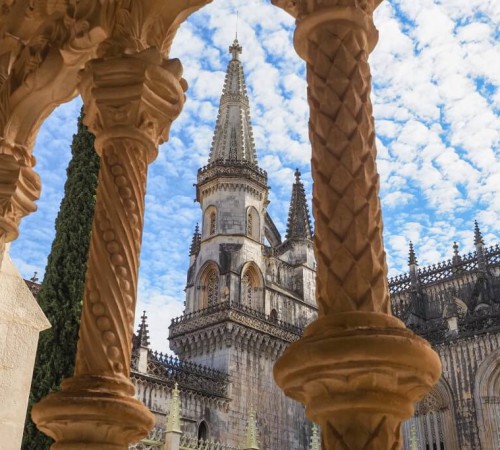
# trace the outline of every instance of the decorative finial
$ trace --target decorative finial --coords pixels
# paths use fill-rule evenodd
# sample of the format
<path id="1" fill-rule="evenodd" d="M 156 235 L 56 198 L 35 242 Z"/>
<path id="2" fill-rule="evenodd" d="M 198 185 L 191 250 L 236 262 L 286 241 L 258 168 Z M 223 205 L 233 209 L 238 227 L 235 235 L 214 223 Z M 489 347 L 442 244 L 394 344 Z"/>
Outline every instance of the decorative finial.
<path id="1" fill-rule="evenodd" d="M 236 37 L 232 44 L 229 48 L 229 51 L 232 55 L 232 59 L 234 60 L 238 60 L 238 55 L 242 53 L 242 47 L 240 46 L 237 38 Z"/>
<path id="2" fill-rule="evenodd" d="M 32 278 L 30 280 L 31 282 L 36 283 L 40 280 L 38 278 L 37 276 L 37 272 L 35 271 Z"/>
<path id="3" fill-rule="evenodd" d="M 415 254 L 412 242 L 410 240 L 409 247 L 409 255 L 408 264 L 411 265 L 418 265 L 417 259 Z"/>
<path id="4" fill-rule="evenodd" d="M 150 343 L 149 340 L 149 335 L 147 321 L 146 311 L 143 311 L 143 315 L 141 317 L 141 322 L 138 329 L 137 336 L 138 334 L 139 343 L 141 347 L 148 347 Z"/>
<path id="5" fill-rule="evenodd" d="M 250 408 L 247 427 L 246 443 L 245 450 L 259 450 L 258 441 L 256 420 L 253 405 Z"/>
<path id="6" fill-rule="evenodd" d="M 480 245 L 484 245 L 484 242 L 481 231 L 480 232 L 479 226 L 477 220 L 475 220 L 474 223 L 475 223 L 474 232 L 474 245 L 476 246 Z"/>
<path id="7" fill-rule="evenodd" d="M 309 450 L 321 450 L 321 439 L 319 431 L 319 428 L 317 424 L 313 424 L 312 429 L 312 434 L 310 443 Z"/>
<path id="8" fill-rule="evenodd" d="M 300 178 L 301 173 L 297 167 L 294 174 L 295 176 L 295 182 L 292 187 L 292 195 L 289 210 L 286 237 L 288 239 L 312 240 L 312 229 L 304 186 Z"/>
<path id="9" fill-rule="evenodd" d="M 301 173 L 298 168 L 296 168 L 295 173 L 296 183 L 300 182 Z"/>
<path id="10" fill-rule="evenodd" d="M 191 256 L 196 255 L 199 253 L 201 241 L 201 235 L 199 229 L 199 224 L 197 223 L 195 227 L 194 233 L 192 239 L 191 245 L 190 247 L 190 251 L 189 255 Z"/>
<path id="11" fill-rule="evenodd" d="M 179 392 L 177 383 L 176 382 L 172 391 L 172 397 L 170 401 L 169 408 L 169 413 L 167 417 L 167 433 L 172 432 L 177 433 L 181 433 L 180 419 L 181 405 Z"/>

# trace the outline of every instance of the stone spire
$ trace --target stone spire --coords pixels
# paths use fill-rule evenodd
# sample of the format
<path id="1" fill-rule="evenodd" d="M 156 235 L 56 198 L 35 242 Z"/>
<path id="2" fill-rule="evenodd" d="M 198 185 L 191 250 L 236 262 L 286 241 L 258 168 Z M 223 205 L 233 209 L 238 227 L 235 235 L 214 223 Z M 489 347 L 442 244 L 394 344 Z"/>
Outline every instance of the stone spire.
<path id="1" fill-rule="evenodd" d="M 295 174 L 296 179 L 292 189 L 292 193 L 289 211 L 287 228 L 286 239 L 305 239 L 312 240 L 311 224 L 304 187 L 304 186 L 300 178 L 301 174 L 297 168 Z"/>
<path id="2" fill-rule="evenodd" d="M 477 220 L 475 220 L 474 225 L 474 244 L 476 249 L 477 261 L 478 268 L 479 272 L 486 272 L 487 266 L 484 250 L 484 242 L 483 237 L 478 224 Z"/>
<path id="3" fill-rule="evenodd" d="M 146 348 L 150 346 L 149 335 L 148 326 L 146 320 L 147 320 L 146 311 L 143 311 L 143 315 L 141 317 L 141 322 L 138 329 L 137 333 L 139 345 Z"/>
<path id="4" fill-rule="evenodd" d="M 414 249 L 413 244 L 410 240 L 409 247 L 409 256 L 408 260 L 410 277 L 411 286 L 415 289 L 418 285 L 418 274 L 417 270 L 418 264 L 417 258 Z"/>
<path id="5" fill-rule="evenodd" d="M 462 259 L 459 253 L 459 246 L 457 242 L 455 241 L 454 240 L 453 247 L 453 252 L 452 263 L 455 265 L 457 265 L 461 263 Z"/>
<path id="6" fill-rule="evenodd" d="M 481 245 L 482 246 L 484 245 L 484 241 L 477 221 L 476 219 L 474 222 L 474 245 L 477 247 Z"/>
<path id="7" fill-rule="evenodd" d="M 180 419 L 181 407 L 180 394 L 178 389 L 178 385 L 176 382 L 172 391 L 172 395 L 171 399 L 169 403 L 169 413 L 167 417 L 167 424 L 166 429 L 167 433 L 173 432 L 177 433 L 181 433 Z"/>
<path id="8" fill-rule="evenodd" d="M 413 243 L 410 240 L 409 247 L 409 254 L 408 263 L 410 266 L 413 265 L 418 265 L 418 264 L 415 252 L 414 251 Z"/>
<path id="9" fill-rule="evenodd" d="M 201 234 L 199 230 L 199 224 L 197 223 L 195 227 L 195 231 L 194 231 L 190 248 L 190 252 L 189 255 L 191 256 L 196 255 L 199 253 L 201 241 Z"/>
<path id="10" fill-rule="evenodd" d="M 218 161 L 224 161 L 229 160 L 257 164 L 257 159 L 250 117 L 249 103 L 242 65 L 239 59 L 242 49 L 236 38 L 229 48 L 232 58 L 228 65 L 215 128 L 209 159 L 209 164 Z"/>

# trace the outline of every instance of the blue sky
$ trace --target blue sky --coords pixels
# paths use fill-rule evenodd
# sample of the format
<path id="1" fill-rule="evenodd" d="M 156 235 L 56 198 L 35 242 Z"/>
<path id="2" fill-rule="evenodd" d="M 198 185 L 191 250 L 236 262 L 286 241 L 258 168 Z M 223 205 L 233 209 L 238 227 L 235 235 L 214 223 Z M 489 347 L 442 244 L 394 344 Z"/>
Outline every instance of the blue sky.
<path id="1" fill-rule="evenodd" d="M 500 2 L 496 0 L 385 0 L 375 13 L 375 22 L 380 32 L 380 41 L 370 58 L 374 87 L 372 95 L 376 125 L 386 248 L 391 276 L 405 270 L 409 240 L 413 241 L 421 266 L 451 257 L 453 240 L 458 242 L 463 253 L 472 250 L 474 218 L 478 220 L 488 245 L 497 243 L 500 232 Z M 227 49 L 234 37 L 236 9 L 239 11 L 238 32 L 250 100 L 254 134 L 260 166 L 268 171 L 271 188 L 269 211 L 284 235 L 294 170 L 297 166 L 302 172 L 307 192 L 311 193 L 310 150 L 307 127 L 308 115 L 304 65 L 292 48 L 293 19 L 268 2 L 253 0 L 216 0 L 190 18 L 179 30 L 170 55 L 180 58 L 184 66 L 184 76 L 190 85 L 183 113 L 173 125 L 170 138 L 149 170 L 144 237 L 141 258 L 138 311 L 148 310 L 153 348 L 165 351 L 170 319 L 182 313 L 189 246 L 194 226 L 200 218 L 199 205 L 193 201 L 197 169 L 207 162 L 228 56 Z M 72 137 L 82 101 L 78 98 L 56 109 L 43 125 L 36 142 L 37 171 L 42 177 L 43 188 L 37 211 L 22 221 L 20 238 L 12 245 L 11 254 L 24 277 L 30 278 L 35 270 L 42 275 L 54 233 L 54 223 L 63 191 Z"/>

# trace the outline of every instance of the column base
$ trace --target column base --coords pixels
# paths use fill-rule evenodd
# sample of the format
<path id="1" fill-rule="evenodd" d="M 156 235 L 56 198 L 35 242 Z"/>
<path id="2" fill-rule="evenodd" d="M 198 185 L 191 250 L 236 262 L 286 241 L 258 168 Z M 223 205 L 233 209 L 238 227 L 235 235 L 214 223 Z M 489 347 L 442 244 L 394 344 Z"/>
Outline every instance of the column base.
<path id="1" fill-rule="evenodd" d="M 61 391 L 50 394 L 33 407 L 32 417 L 38 428 L 56 441 L 52 446 L 50 450 L 127 450 L 129 445 L 138 441 L 146 436 L 154 424 L 154 418 L 146 406 L 133 397 L 134 388 L 129 380 L 94 376 L 90 377 L 78 376 L 64 381 Z"/>
<path id="2" fill-rule="evenodd" d="M 303 338 L 289 346 L 274 367 L 274 375 L 277 383 L 287 395 L 303 403 L 308 417 L 321 426 L 325 449 L 401 449 L 400 434 L 400 423 L 414 413 L 413 403 L 423 397 L 440 378 L 441 364 L 438 356 L 431 348 L 429 343 L 406 328 L 400 320 L 392 316 L 369 312 L 350 312 L 321 317 L 307 327 Z"/>

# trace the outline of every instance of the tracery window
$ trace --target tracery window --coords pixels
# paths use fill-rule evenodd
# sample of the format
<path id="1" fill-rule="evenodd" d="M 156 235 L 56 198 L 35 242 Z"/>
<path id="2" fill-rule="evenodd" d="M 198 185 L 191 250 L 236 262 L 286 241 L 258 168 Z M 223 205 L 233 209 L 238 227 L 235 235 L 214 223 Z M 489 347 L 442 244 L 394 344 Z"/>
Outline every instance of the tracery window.
<path id="1" fill-rule="evenodd" d="M 210 224 L 209 233 L 210 235 L 214 235 L 216 231 L 216 215 L 215 211 L 212 211 L 210 214 Z"/>
<path id="2" fill-rule="evenodd" d="M 248 272 L 243 276 L 242 281 L 242 285 L 243 289 L 242 296 L 243 303 L 252 308 L 253 306 L 253 291 L 252 280 Z"/>
<path id="3" fill-rule="evenodd" d="M 213 270 L 209 275 L 207 279 L 207 300 L 208 306 L 215 304 L 218 300 L 219 294 L 219 279 L 218 274 Z"/>
<path id="4" fill-rule="evenodd" d="M 247 216 L 247 235 L 252 236 L 253 226 L 253 216 L 251 210 L 249 210 Z"/>

